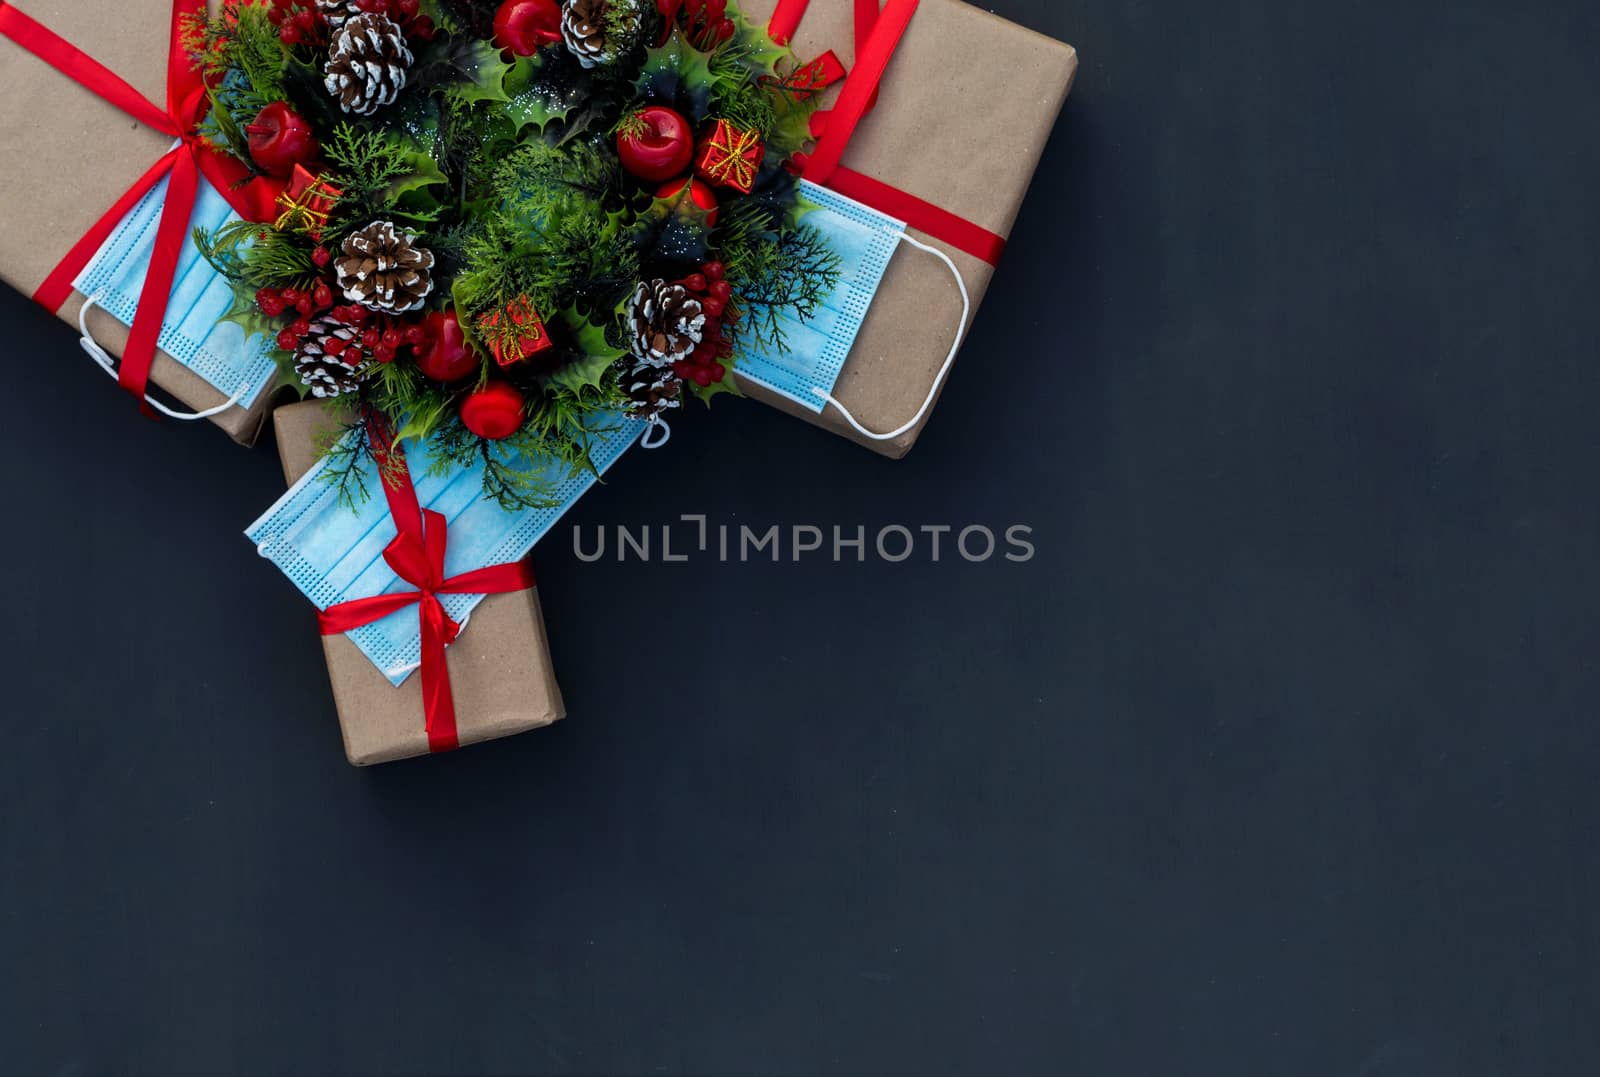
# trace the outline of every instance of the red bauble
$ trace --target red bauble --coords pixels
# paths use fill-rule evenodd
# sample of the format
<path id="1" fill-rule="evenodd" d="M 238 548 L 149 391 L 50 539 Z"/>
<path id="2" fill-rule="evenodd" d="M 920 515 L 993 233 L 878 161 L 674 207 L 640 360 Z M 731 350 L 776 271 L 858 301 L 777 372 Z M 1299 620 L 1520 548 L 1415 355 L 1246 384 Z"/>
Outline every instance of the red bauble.
<path id="1" fill-rule="evenodd" d="M 468 395 L 461 405 L 460 413 L 462 422 L 470 432 L 485 439 L 500 440 L 515 434 L 523 425 L 525 413 L 525 401 L 522 393 L 508 382 L 495 380 Z"/>
<path id="2" fill-rule="evenodd" d="M 687 185 L 690 189 L 690 197 L 695 205 L 707 213 L 706 224 L 708 228 L 715 228 L 719 214 L 719 203 L 716 193 L 709 185 L 698 179 L 680 179 L 665 184 L 657 192 L 657 199 L 674 200 L 680 196 Z"/>
<path id="3" fill-rule="evenodd" d="M 635 120 L 617 137 L 617 148 L 623 167 L 631 174 L 645 181 L 660 182 L 684 174 L 693 159 L 695 148 L 693 130 L 682 114 L 663 106 L 650 106 L 637 113 Z"/>
<path id="4" fill-rule="evenodd" d="M 493 23 L 495 44 L 519 56 L 530 56 L 546 45 L 562 42 L 562 5 L 555 0 L 507 0 L 499 8 Z"/>
<path id="5" fill-rule="evenodd" d="M 478 373 L 481 365 L 477 356 L 468 345 L 456 313 L 453 309 L 448 311 L 430 313 L 422 324 L 422 342 L 414 348 L 414 353 L 418 367 L 425 376 L 438 382 L 455 382 Z"/>
<path id="6" fill-rule="evenodd" d="M 266 174 L 277 177 L 288 177 L 297 165 L 313 160 L 320 153 L 320 147 L 309 124 L 284 102 L 274 102 L 263 109 L 252 123 L 245 127 L 252 159 Z"/>

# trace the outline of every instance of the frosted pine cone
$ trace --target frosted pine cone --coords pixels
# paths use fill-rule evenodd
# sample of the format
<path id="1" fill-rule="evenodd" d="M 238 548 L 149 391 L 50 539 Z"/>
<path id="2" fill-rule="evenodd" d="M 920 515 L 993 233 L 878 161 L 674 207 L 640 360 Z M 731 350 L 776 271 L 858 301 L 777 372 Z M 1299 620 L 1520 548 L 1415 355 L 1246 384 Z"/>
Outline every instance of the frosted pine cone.
<path id="1" fill-rule="evenodd" d="M 421 308 L 434 287 L 431 272 L 435 259 L 431 251 L 417 244 L 415 235 L 398 231 L 391 221 L 379 221 L 347 237 L 335 262 L 336 280 L 345 298 L 373 310 L 391 314 L 401 314 Z"/>
<path id="2" fill-rule="evenodd" d="M 626 356 L 617 365 L 619 386 L 631 402 L 627 413 L 636 418 L 650 421 L 660 416 L 663 412 L 681 407 L 682 382 L 669 367 L 663 368 Z"/>
<path id="3" fill-rule="evenodd" d="M 702 303 L 683 286 L 658 279 L 639 284 L 630 303 L 630 331 L 633 357 L 640 363 L 656 367 L 667 367 L 690 356 L 703 339 L 707 320 Z"/>
<path id="4" fill-rule="evenodd" d="M 356 0 L 316 0 L 316 8 L 323 16 L 332 31 L 339 31 L 348 20 L 363 13 Z"/>
<path id="5" fill-rule="evenodd" d="M 366 364 L 366 356 L 358 337 L 357 329 L 325 315 L 313 321 L 311 331 L 301 343 L 294 356 L 294 368 L 314 397 L 325 399 L 339 396 L 355 391 L 360 385 Z"/>
<path id="6" fill-rule="evenodd" d="M 344 112 L 368 117 L 394 101 L 407 82 L 408 73 L 414 59 L 401 28 L 386 15 L 362 13 L 348 18 L 334 36 L 325 68 L 325 87 L 338 101 Z"/>
<path id="7" fill-rule="evenodd" d="M 561 29 L 565 45 L 584 68 L 592 68 L 612 62 L 631 48 L 638 38 L 641 24 L 638 0 L 564 0 Z"/>

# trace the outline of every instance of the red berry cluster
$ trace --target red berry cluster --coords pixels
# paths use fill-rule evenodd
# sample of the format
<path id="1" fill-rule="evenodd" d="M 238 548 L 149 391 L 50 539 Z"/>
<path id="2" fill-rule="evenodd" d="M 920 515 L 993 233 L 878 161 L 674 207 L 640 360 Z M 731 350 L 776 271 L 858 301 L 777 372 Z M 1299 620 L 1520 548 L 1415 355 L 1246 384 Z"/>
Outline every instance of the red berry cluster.
<path id="1" fill-rule="evenodd" d="M 326 17 L 313 0 L 271 0 L 272 10 L 267 14 L 273 25 L 278 26 L 280 39 L 288 46 L 307 45 L 320 46 L 328 43 L 330 35 Z M 436 33 L 436 27 L 431 17 L 420 13 L 420 0 L 356 0 L 355 5 L 361 12 L 387 15 L 409 35 L 425 40 L 432 40 Z"/>
<path id="2" fill-rule="evenodd" d="M 283 350 L 294 351 L 298 345 L 311 331 L 312 318 L 334 306 L 334 292 L 327 282 L 319 282 L 311 289 L 306 291 L 290 287 L 280 289 L 264 288 L 255 293 L 257 306 L 267 317 L 276 318 L 294 312 L 297 316 L 293 323 L 278 334 L 277 343 Z"/>
<path id="3" fill-rule="evenodd" d="M 673 371 L 676 376 L 704 388 L 720 382 L 726 377 L 727 369 L 722 360 L 732 355 L 733 345 L 724 335 L 724 326 L 735 319 L 737 313 L 732 306 L 732 287 L 726 280 L 726 268 L 721 262 L 709 262 L 703 266 L 701 272 L 690 275 L 677 283 L 699 298 L 707 318 L 701 342 L 691 356 L 674 364 Z"/>
<path id="4" fill-rule="evenodd" d="M 361 335 L 347 344 L 350 349 L 359 348 L 380 363 L 393 362 L 402 346 L 418 347 L 426 340 L 426 334 L 419 320 L 400 321 L 392 316 L 372 311 L 358 304 L 335 305 L 333 288 L 327 281 L 319 281 L 310 290 L 264 288 L 256 293 L 256 304 L 265 315 L 275 318 L 295 313 L 295 320 L 279 332 L 275 343 L 284 351 L 294 352 L 313 331 L 315 319 L 324 315 L 344 325 L 361 330 Z M 326 354 L 335 359 L 344 359 L 339 350 L 347 347 L 335 338 L 324 342 Z M 319 264 L 325 264 L 325 248 L 318 248 L 316 256 Z M 343 360 L 353 367 L 360 364 L 361 356 Z"/>
<path id="5" fill-rule="evenodd" d="M 727 15 L 727 0 L 656 0 L 656 5 L 666 24 L 666 31 L 669 35 L 674 21 L 683 27 L 686 36 L 700 51 L 710 51 L 718 45 L 731 39 L 737 33 L 737 26 Z"/>

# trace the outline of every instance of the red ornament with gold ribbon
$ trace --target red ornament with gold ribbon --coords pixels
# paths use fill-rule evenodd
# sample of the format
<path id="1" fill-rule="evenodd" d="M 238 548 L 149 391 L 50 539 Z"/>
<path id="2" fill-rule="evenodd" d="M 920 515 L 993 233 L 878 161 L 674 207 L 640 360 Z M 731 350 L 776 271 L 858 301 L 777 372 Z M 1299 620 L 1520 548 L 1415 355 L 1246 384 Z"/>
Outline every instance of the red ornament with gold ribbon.
<path id="1" fill-rule="evenodd" d="M 701 144 L 696 157 L 697 174 L 713 185 L 731 188 L 747 195 L 752 191 L 767 151 L 758 131 L 742 129 L 726 120 L 718 120 L 711 132 Z"/>

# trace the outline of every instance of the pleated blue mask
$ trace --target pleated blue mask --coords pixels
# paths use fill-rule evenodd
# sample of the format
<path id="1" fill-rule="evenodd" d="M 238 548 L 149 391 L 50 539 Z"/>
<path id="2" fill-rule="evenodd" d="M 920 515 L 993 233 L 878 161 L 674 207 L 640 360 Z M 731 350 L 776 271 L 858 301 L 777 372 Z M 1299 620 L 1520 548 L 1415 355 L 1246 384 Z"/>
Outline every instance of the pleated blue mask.
<path id="1" fill-rule="evenodd" d="M 741 374 L 819 414 L 827 404 L 817 391 L 831 394 L 854 345 L 875 294 L 907 228 L 904 223 L 811 182 L 801 182 L 801 196 L 817 208 L 804 216 L 802 224 L 817 229 L 840 259 L 841 279 L 810 319 L 802 320 L 794 312 L 779 317 L 785 340 L 784 348 L 768 346 L 744 355 L 738 368 Z"/>
<path id="2" fill-rule="evenodd" d="M 959 350 L 971 313 L 970 295 L 955 263 L 944 251 L 908 236 L 905 223 L 815 184 L 801 182 L 802 196 L 819 208 L 805 216 L 802 222 L 819 230 L 841 258 L 842 276 L 837 286 L 811 318 L 802 320 L 795 314 L 779 317 L 786 339 L 784 348 L 767 347 L 747 357 L 738 368 L 746 377 L 819 415 L 832 405 L 865 440 L 890 441 L 916 428 L 931 408 Z M 949 353 L 920 409 L 903 426 L 883 433 L 866 428 L 832 395 L 890 262 L 901 243 L 940 259 L 954 277 L 962 304 L 962 316 Z"/>
<path id="3" fill-rule="evenodd" d="M 372 497 L 354 509 L 340 501 L 337 489 L 325 480 L 329 460 L 325 457 L 245 532 L 261 554 L 279 567 L 320 610 L 357 598 L 415 589 L 396 575 L 381 555 L 397 533 L 373 463 L 367 459 L 362 474 Z M 446 577 L 523 558 L 597 480 L 590 472 L 567 478 L 564 470 L 551 473 L 559 506 L 508 512 L 482 496 L 482 465 L 438 475 L 428 474 L 426 449 L 406 444 L 419 503 L 447 518 Z M 414 606 L 348 635 L 395 686 L 403 683 L 420 662 L 420 627 Z M 597 436 L 591 457 L 603 474 L 643 433 L 646 424 L 617 417 L 614 430 Z M 463 625 L 484 596 L 444 595 L 440 600 L 452 618 Z"/>
<path id="4" fill-rule="evenodd" d="M 276 370 L 270 352 L 271 343 L 263 335 L 248 338 L 238 324 L 218 322 L 234 303 L 231 285 L 199 254 L 191 235 L 185 242 L 159 339 L 159 347 L 226 396 L 239 395 L 240 405 L 250 408 L 272 381 Z M 133 207 L 75 282 L 76 289 L 127 326 L 132 324 L 148 271 L 168 184 L 164 179 Z M 225 200 L 202 179 L 191 226 L 213 230 L 237 218 Z"/>

